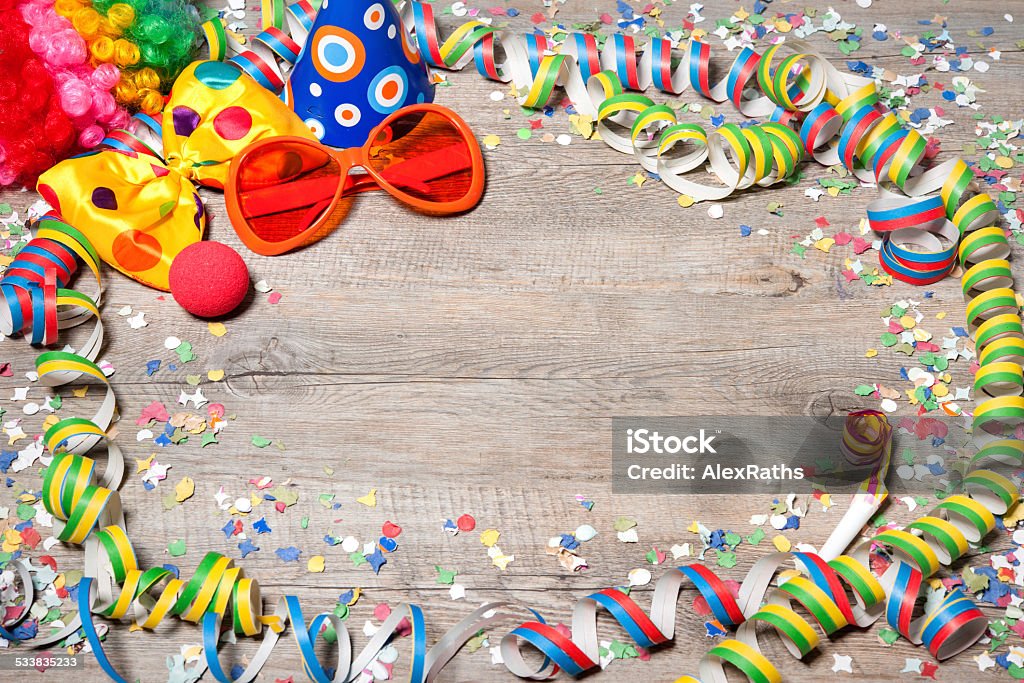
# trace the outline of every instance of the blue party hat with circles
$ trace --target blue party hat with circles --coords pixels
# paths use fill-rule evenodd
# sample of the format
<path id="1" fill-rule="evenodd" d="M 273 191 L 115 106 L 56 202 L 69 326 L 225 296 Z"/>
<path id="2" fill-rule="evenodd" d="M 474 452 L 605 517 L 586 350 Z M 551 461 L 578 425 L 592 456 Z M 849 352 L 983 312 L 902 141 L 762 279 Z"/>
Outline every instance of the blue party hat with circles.
<path id="1" fill-rule="evenodd" d="M 325 145 L 342 148 L 364 146 L 372 129 L 388 115 L 404 106 L 433 101 L 434 87 L 425 62 L 403 24 L 391 0 L 323 0 L 307 42 L 295 65 L 286 88 L 285 100 Z"/>

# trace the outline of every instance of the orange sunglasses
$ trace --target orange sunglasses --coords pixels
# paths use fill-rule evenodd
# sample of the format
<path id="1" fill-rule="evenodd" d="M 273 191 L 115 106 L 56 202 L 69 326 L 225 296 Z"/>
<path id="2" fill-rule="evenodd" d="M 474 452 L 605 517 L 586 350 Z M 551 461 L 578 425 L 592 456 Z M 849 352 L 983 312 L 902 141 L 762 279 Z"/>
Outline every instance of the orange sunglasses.
<path id="1" fill-rule="evenodd" d="M 481 149 L 467 124 L 452 110 L 433 104 L 416 104 L 397 110 L 372 131 L 365 147 L 334 150 L 314 141 L 290 136 L 270 138 L 253 143 L 233 160 L 225 193 L 228 215 L 241 240 L 256 254 L 276 256 L 319 240 L 336 227 L 346 216 L 357 193 L 381 189 L 409 206 L 428 214 L 443 215 L 465 211 L 475 206 L 483 194 L 485 176 Z M 351 172 L 360 167 L 365 173 Z"/>

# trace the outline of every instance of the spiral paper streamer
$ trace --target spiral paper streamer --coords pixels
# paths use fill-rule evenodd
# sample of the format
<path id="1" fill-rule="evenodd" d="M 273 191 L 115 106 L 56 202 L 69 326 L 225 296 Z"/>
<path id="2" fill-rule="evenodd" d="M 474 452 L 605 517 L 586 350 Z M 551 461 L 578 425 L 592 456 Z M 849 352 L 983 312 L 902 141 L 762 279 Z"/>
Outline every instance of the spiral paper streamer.
<path id="1" fill-rule="evenodd" d="M 36 237 L 20 250 L 0 278 L 0 333 L 9 336 L 22 333 L 35 345 L 51 345 L 57 342 L 58 331 L 80 325 L 92 319 L 96 322 L 93 331 L 78 353 L 89 360 L 95 360 L 103 344 L 103 328 L 98 308 L 102 289 L 98 257 L 88 240 L 82 233 L 53 215 L 46 215 L 36 224 Z M 95 276 L 97 288 L 94 294 L 88 295 L 66 288 L 78 268 L 79 258 Z"/>
<path id="2" fill-rule="evenodd" d="M 280 94 L 312 28 L 320 0 L 299 0 L 287 5 L 280 0 L 268 0 L 262 4 L 262 25 L 264 30 L 244 43 L 241 37 L 227 32 L 223 22 L 217 19 L 206 22 L 203 27 L 211 60 L 224 60 L 236 66 L 274 94 Z"/>
<path id="3" fill-rule="evenodd" d="M 592 37 L 572 34 L 562 54 L 551 55 L 540 37 L 500 37 L 495 30 L 471 21 L 440 44 L 428 5 L 406 5 L 422 51 L 436 63 L 456 68 L 472 59 L 487 77 L 513 80 L 530 106 L 546 103 L 556 84 L 564 85 L 578 110 L 596 116 L 604 139 L 662 175 L 669 185 L 698 199 L 722 196 L 755 184 L 769 185 L 792 174 L 804 153 L 826 163 L 842 163 L 859 176 L 890 182 L 903 193 L 887 192 L 868 211 L 884 237 L 883 266 L 900 279 L 921 284 L 949 271 L 949 251 L 971 267 L 963 274 L 968 323 L 981 355 L 978 390 L 990 396 L 975 410 L 975 430 L 981 446 L 971 465 L 1002 463 L 1018 468 L 1024 460 L 1022 442 L 1001 435 L 1024 421 L 1023 383 L 1024 333 L 1006 259 L 1010 250 L 992 201 L 975 187 L 968 166 L 957 160 L 921 173 L 925 144 L 919 133 L 903 129 L 893 114 L 879 112 L 873 84 L 834 71 L 826 61 L 797 44 L 798 53 L 780 59 L 778 45 L 762 56 L 744 49 L 724 80 L 711 84 L 707 46 L 691 40 L 679 68 L 670 69 L 671 44 L 653 41 L 638 59 L 630 37 L 612 37 L 600 54 Z M 802 658 L 818 647 L 821 632 L 830 637 L 851 623 L 864 628 L 883 616 L 902 635 L 942 660 L 963 651 L 985 633 L 987 620 L 969 598 L 955 588 L 915 620 L 924 581 L 995 529 L 995 517 L 1017 504 L 1019 493 L 1012 480 L 994 471 L 978 468 L 963 478 L 967 495 L 952 495 L 905 529 L 888 529 L 832 560 L 810 553 L 775 553 L 755 562 L 735 597 L 711 570 L 698 564 L 671 569 L 657 582 L 649 614 L 622 591 L 607 588 L 583 599 L 574 607 L 571 637 L 536 616 L 501 638 L 504 666 L 519 677 L 541 680 L 563 669 L 575 677 L 599 666 L 598 611 L 607 610 L 640 647 L 655 647 L 673 639 L 676 608 L 683 585 L 694 587 L 723 626 L 736 629 L 736 637 L 714 645 L 700 661 L 700 681 L 722 683 L 730 666 L 757 683 L 781 681 L 777 667 L 761 654 L 756 625 L 768 623 L 794 656 Z M 353 680 L 407 618 L 412 628 L 411 682 L 431 682 L 464 642 L 481 628 L 512 617 L 505 603 L 484 604 L 427 651 L 423 611 L 411 604 L 397 609 L 354 661 L 348 631 L 332 614 L 320 614 L 307 624 L 296 598 L 283 597 L 272 614 L 264 615 L 258 586 L 221 554 L 208 553 L 191 579 L 176 579 L 160 567 L 142 571 L 125 532 L 117 489 L 124 468 L 120 451 L 107 442 L 107 468 L 99 477 L 88 451 L 104 441 L 114 397 L 107 384 L 107 399 L 94 420 L 63 420 L 49 429 L 43 439 L 54 457 L 44 482 L 43 499 L 62 541 L 86 544 L 86 570 L 78 591 L 80 623 L 103 669 L 116 681 L 123 681 L 104 655 L 93 616 L 131 617 L 141 626 L 152 629 L 169 614 L 203 624 L 205 663 L 218 681 L 229 682 L 217 650 L 224 630 L 255 636 L 268 627 L 258 652 L 237 682 L 246 683 L 256 676 L 289 623 L 309 679 L 331 681 L 312 648 L 329 623 L 339 639 L 335 679 Z M 775 121 L 755 126 L 722 126 L 712 131 L 676 121 L 671 110 L 621 88 L 624 80 L 630 88 L 658 87 L 675 93 L 691 86 L 710 98 L 731 99 L 746 115 L 771 115 Z M 877 463 L 878 476 L 866 482 L 866 495 L 884 496 L 884 472 L 891 448 L 880 412 L 850 416 L 843 451 L 854 464 Z M 96 365 L 72 353 L 45 353 L 36 361 L 41 381 L 54 385 L 106 379 Z M 874 547 L 885 549 L 894 561 L 880 578 L 869 571 L 869 557 Z M 680 177 L 706 161 L 722 185 L 710 186 Z M 545 655 L 539 666 L 526 663 L 524 645 Z M 26 569 L 17 564 L 28 604 L 33 593 Z M 780 568 L 791 559 L 798 570 L 773 581 Z M 754 77 L 764 96 L 750 96 Z M 497 61 L 499 37 L 508 61 Z M 70 631 L 42 637 L 50 644 Z M 5 638 L 18 622 L 3 624 Z M 673 156 L 676 146 L 695 148 Z"/>

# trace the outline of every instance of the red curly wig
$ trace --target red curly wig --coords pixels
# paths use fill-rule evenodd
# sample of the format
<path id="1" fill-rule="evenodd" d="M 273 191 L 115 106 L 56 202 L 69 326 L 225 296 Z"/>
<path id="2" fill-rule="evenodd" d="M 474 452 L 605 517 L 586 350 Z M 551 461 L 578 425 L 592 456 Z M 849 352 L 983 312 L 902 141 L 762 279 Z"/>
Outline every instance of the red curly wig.
<path id="1" fill-rule="evenodd" d="M 0 186 L 19 185 L 33 187 L 38 175 L 74 152 L 77 142 L 77 132 L 73 123 L 64 112 L 55 91 L 55 85 L 46 68 L 29 47 L 29 27 L 16 7 L 16 0 L 0 0 L 0 61 L 3 65 L 0 75 Z"/>

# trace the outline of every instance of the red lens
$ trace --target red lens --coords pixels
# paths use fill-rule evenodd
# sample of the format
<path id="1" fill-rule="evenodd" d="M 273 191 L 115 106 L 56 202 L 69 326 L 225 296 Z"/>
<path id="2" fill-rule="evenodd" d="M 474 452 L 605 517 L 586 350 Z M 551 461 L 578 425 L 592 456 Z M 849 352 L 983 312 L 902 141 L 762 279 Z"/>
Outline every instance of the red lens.
<path id="1" fill-rule="evenodd" d="M 347 212 L 351 202 L 350 198 L 333 201 L 343 178 L 339 163 L 326 151 L 313 143 L 285 140 L 278 140 L 264 145 L 252 151 L 243 159 L 237 173 L 235 190 L 241 214 L 252 233 L 263 241 L 277 243 L 295 238 L 308 231 L 311 238 L 320 237 L 320 229 L 328 230 L 337 225 Z"/>
<path id="2" fill-rule="evenodd" d="M 369 154 L 371 167 L 378 172 L 390 189 L 420 201 L 440 204 L 464 200 L 471 190 L 475 171 L 470 145 L 476 146 L 475 140 L 469 141 L 452 120 L 438 113 L 429 111 L 413 111 L 396 119 L 383 129 L 370 144 Z"/>

